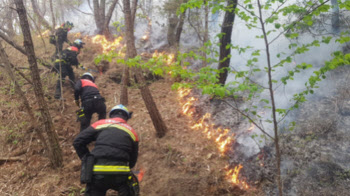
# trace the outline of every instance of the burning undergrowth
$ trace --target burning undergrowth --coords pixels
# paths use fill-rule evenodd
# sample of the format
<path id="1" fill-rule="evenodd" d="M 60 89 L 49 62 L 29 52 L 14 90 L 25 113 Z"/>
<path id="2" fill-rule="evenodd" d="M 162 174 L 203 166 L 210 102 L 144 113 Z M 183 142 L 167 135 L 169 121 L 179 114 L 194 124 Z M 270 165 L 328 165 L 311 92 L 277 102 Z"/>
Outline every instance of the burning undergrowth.
<path id="1" fill-rule="evenodd" d="M 199 96 L 199 92 L 196 91 L 192 93 L 191 89 L 179 89 L 178 92 L 180 98 L 180 102 L 182 106 L 182 111 L 184 115 L 188 116 L 192 123 L 191 129 L 201 132 L 203 136 L 212 141 L 216 143 L 217 149 L 222 157 L 229 157 L 234 154 L 236 149 L 234 147 L 236 144 L 235 138 L 235 134 L 231 130 L 227 128 L 223 128 L 220 124 L 215 124 L 215 119 L 211 116 L 210 102 L 209 97 L 205 96 Z M 243 189 L 249 189 L 249 186 L 245 178 L 242 174 L 243 165 L 239 162 L 230 162 L 230 164 L 226 165 L 225 170 L 226 176 L 228 181 L 232 183 L 233 185 L 241 187 Z M 235 122 L 239 124 L 239 120 Z"/>

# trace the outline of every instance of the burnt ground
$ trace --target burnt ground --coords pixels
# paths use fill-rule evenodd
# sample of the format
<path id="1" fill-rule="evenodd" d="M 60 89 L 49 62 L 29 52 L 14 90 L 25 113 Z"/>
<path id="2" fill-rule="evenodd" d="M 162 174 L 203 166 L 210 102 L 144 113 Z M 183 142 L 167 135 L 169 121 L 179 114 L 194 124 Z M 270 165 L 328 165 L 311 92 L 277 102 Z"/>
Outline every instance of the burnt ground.
<path id="1" fill-rule="evenodd" d="M 141 195 L 149 196 L 230 195 L 259 195 L 258 189 L 253 189 L 246 191 L 241 190 L 228 182 L 225 176 L 225 167 L 229 158 L 220 154 L 217 150 L 214 142 L 208 140 L 198 132 L 194 132 L 190 127 L 191 123 L 189 118 L 182 113 L 177 92 L 171 90 L 172 79 L 165 78 L 151 83 L 149 87 L 159 110 L 168 128 L 166 136 L 160 139 L 156 137 L 154 128 L 138 89 L 133 86 L 129 88 L 129 110 L 134 111 L 133 118 L 128 122 L 136 131 L 140 138 L 140 147 L 139 158 L 135 170 L 144 170 L 144 176 L 140 184 L 141 188 Z M 75 111 L 77 108 L 74 103 L 73 93 L 67 82 L 64 86 L 64 111 L 61 103 L 53 98 L 56 76 L 40 65 L 44 91 L 63 153 L 64 164 L 62 168 L 52 169 L 47 158 L 47 151 L 42 146 L 32 128 L 30 128 L 27 116 L 14 92 L 13 86 L 9 81 L 4 70 L 0 69 L 0 84 L 1 88 L 0 101 L 0 142 L 0 157 L 18 157 L 22 161 L 12 161 L 0 162 L 0 195 L 31 195 L 35 196 L 42 195 L 81 195 L 85 185 L 80 184 L 80 161 L 73 148 L 72 143 L 75 137 L 79 132 L 79 125 L 76 121 Z M 112 63 L 103 75 L 93 74 L 97 77 L 96 82 L 106 100 L 107 111 L 119 102 L 120 85 L 114 82 L 114 75 L 120 73 L 119 65 Z M 93 58 L 102 52 L 101 46 L 92 44 L 85 36 L 82 41 L 88 42 L 79 57 L 82 64 L 90 69 L 96 69 L 93 64 Z M 40 39 L 35 38 L 36 55 L 48 60 L 53 50 L 53 46 L 48 44 L 48 39 L 44 38 L 46 42 L 45 47 Z M 12 63 L 21 67 L 28 67 L 26 58 L 7 45 L 6 50 Z M 39 114 L 35 100 L 32 87 L 20 79 L 23 89 L 35 112 L 37 120 Z M 86 71 L 74 69 L 77 77 Z M 24 74 L 30 75 L 28 70 L 23 69 Z M 107 195 L 118 195 L 112 191 Z M 70 34 L 70 40 L 74 40 L 74 36 Z M 97 119 L 94 115 L 93 122 Z M 39 127 L 40 122 L 36 122 Z"/>

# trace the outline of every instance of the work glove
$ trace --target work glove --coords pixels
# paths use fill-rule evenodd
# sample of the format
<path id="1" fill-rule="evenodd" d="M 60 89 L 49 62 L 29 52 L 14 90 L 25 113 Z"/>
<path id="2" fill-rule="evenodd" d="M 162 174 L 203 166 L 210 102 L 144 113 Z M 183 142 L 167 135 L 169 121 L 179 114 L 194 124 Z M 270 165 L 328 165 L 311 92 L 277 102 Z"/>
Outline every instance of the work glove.
<path id="1" fill-rule="evenodd" d="M 80 107 L 80 103 L 79 100 L 76 100 L 74 101 L 77 106 Z"/>

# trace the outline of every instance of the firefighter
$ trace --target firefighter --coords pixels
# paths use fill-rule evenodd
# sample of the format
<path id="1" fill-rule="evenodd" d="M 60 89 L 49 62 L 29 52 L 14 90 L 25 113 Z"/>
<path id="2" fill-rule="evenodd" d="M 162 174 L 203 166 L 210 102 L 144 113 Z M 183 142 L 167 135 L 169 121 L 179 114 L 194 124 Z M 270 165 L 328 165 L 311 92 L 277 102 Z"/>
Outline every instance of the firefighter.
<path id="1" fill-rule="evenodd" d="M 133 173 L 129 170 L 134 167 L 137 161 L 138 155 L 138 136 L 132 127 L 127 124 L 132 115 L 124 105 L 118 105 L 113 107 L 109 113 L 109 119 L 100 120 L 94 123 L 86 129 L 81 132 L 75 139 L 73 144 L 76 151 L 83 164 L 87 157 L 94 156 L 94 161 L 88 161 L 93 165 L 91 170 L 92 175 L 91 180 L 87 181 L 85 196 L 104 196 L 109 188 L 118 191 L 118 196 L 133 196 L 138 194 L 135 190 L 134 183 L 130 183 L 129 177 Z M 90 153 L 87 145 L 95 140 L 95 146 Z M 84 169 L 89 168 L 89 164 L 85 166 L 82 166 L 82 174 L 85 172 Z M 137 190 L 139 190 L 137 184 Z"/>
<path id="2" fill-rule="evenodd" d="M 72 46 L 71 46 L 66 49 L 62 51 L 62 54 L 61 59 L 56 59 L 54 69 L 58 74 L 61 71 L 62 82 L 63 84 L 65 81 L 65 77 L 68 76 L 69 78 L 70 83 L 73 89 L 74 89 L 75 77 L 72 66 L 74 65 L 74 66 L 78 67 L 79 63 L 78 59 L 77 57 L 80 52 L 81 48 L 83 48 L 84 42 L 81 41 L 83 40 L 78 39 L 73 42 Z M 60 99 L 61 97 L 61 89 L 60 80 L 58 79 L 57 81 L 55 95 L 54 94 L 55 99 Z M 61 65 L 61 69 L 60 71 L 60 64 Z"/>
<path id="3" fill-rule="evenodd" d="M 60 54 L 62 51 L 64 42 L 69 43 L 67 44 L 71 45 L 71 42 L 68 40 L 67 35 L 68 37 L 68 32 L 74 27 L 73 23 L 72 23 L 68 21 L 64 23 L 56 30 L 55 35 L 50 36 L 50 43 L 55 45 L 56 50 L 54 56 L 55 59 L 60 51 Z"/>
<path id="4" fill-rule="evenodd" d="M 94 82 L 94 78 L 92 74 L 88 72 L 82 75 L 81 79 L 77 81 L 75 85 L 74 92 L 75 102 L 78 107 L 80 107 L 80 103 L 79 98 L 80 96 L 81 102 L 81 107 L 83 111 L 84 117 L 85 118 L 81 118 L 80 123 L 81 121 L 81 127 L 80 131 L 81 131 L 87 128 L 90 124 L 93 113 L 97 113 L 98 114 L 98 118 L 99 120 L 107 118 L 106 117 L 106 109 L 105 100 L 100 94 L 97 86 Z"/>

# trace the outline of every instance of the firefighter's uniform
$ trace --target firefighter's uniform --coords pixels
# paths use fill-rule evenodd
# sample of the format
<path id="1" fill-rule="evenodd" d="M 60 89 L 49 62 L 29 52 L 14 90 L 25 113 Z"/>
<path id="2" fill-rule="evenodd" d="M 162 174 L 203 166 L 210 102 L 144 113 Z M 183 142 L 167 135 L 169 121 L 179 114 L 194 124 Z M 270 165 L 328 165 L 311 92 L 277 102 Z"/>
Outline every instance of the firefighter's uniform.
<path id="1" fill-rule="evenodd" d="M 81 131 L 89 127 L 93 113 L 97 113 L 98 114 L 98 118 L 99 120 L 107 118 L 106 117 L 106 110 L 105 99 L 101 96 L 97 86 L 93 81 L 93 78 L 88 77 L 90 76 L 85 77 L 86 75 L 84 74 L 81 79 L 77 81 L 74 88 L 74 92 L 75 100 L 78 101 L 80 96 L 82 104 L 81 106 L 83 110 L 85 117 L 81 119 Z M 85 78 L 87 79 L 82 79 Z"/>
<path id="2" fill-rule="evenodd" d="M 55 53 L 57 56 L 58 52 L 62 52 L 64 42 L 68 43 L 69 45 L 70 43 L 70 42 L 67 37 L 68 35 L 68 33 L 69 29 L 64 27 L 60 27 L 56 30 L 55 34 L 57 42 L 56 51 Z"/>
<path id="3" fill-rule="evenodd" d="M 124 119 L 118 117 L 108 119 L 100 120 L 94 123 L 78 135 L 74 141 L 73 145 L 79 157 L 83 160 L 85 156 L 91 155 L 87 146 L 90 142 L 96 141 L 95 146 L 91 153 L 95 158 L 93 169 L 92 183 L 87 183 L 85 196 L 93 195 L 94 196 L 104 196 L 109 188 L 118 191 L 118 196 L 131 196 L 132 192 L 128 183 L 128 177 L 130 174 L 130 168 L 134 167 L 136 163 L 138 155 L 138 145 L 139 141 L 138 136 L 132 127 L 129 126 Z"/>
<path id="4" fill-rule="evenodd" d="M 72 66 L 78 66 L 79 62 L 77 58 L 79 51 L 78 47 L 74 46 L 71 46 L 66 49 L 62 51 L 61 59 L 56 59 L 54 68 L 57 73 L 59 73 L 60 71 L 60 65 L 61 63 L 61 73 L 62 81 L 64 84 L 65 80 L 65 77 L 68 76 L 72 88 L 74 88 L 75 81 L 75 77 Z M 61 88 L 60 81 L 58 78 L 56 86 L 55 96 L 56 100 L 61 98 Z"/>

